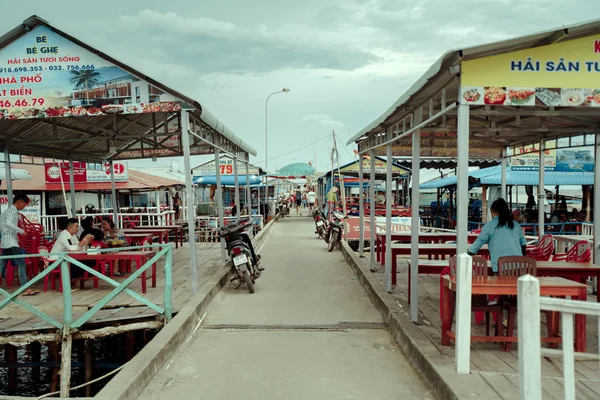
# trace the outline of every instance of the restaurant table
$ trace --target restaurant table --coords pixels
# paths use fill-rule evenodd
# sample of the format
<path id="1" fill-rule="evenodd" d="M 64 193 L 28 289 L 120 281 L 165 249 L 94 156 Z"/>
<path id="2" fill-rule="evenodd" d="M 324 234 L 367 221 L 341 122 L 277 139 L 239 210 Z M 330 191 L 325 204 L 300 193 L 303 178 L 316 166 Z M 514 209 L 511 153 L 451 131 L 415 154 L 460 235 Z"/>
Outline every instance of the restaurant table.
<path id="1" fill-rule="evenodd" d="M 600 283 L 600 265 L 595 265 L 591 263 L 558 261 L 536 261 L 537 276 L 562 277 L 569 277 L 576 278 L 580 283 L 585 284 L 588 277 L 596 277 Z M 421 274 L 440 275 L 445 268 L 449 267 L 449 260 L 419 260 L 418 273 Z M 411 263 L 409 260 L 408 267 L 408 297 L 410 303 L 411 283 L 410 279 L 411 267 Z M 491 266 L 491 262 L 488 261 L 490 274 L 492 271 Z M 596 301 L 600 302 L 600 295 Z"/>
<path id="2" fill-rule="evenodd" d="M 456 233 L 435 232 L 437 233 L 419 233 L 419 243 L 427 243 L 432 244 L 441 243 L 445 243 L 449 241 L 456 241 Z M 385 232 L 380 231 L 376 233 L 376 241 L 377 261 L 384 265 L 385 261 L 385 253 L 386 247 Z M 391 238 L 392 242 L 411 243 L 411 232 L 400 232 L 398 233 L 392 233 Z M 477 238 L 478 234 L 468 234 L 468 242 L 471 243 Z"/>
<path id="3" fill-rule="evenodd" d="M 443 260 L 447 256 L 451 256 L 456 255 L 457 244 L 420 244 L 418 249 L 419 255 L 426 255 L 430 258 L 433 256 L 437 258 L 441 256 Z M 392 285 L 396 285 L 397 261 L 397 255 L 410 255 L 412 251 L 412 248 L 410 244 L 392 244 Z M 489 252 L 486 244 L 479 250 L 478 255 L 489 257 Z"/>
<path id="4" fill-rule="evenodd" d="M 151 243 L 154 237 L 159 237 L 158 235 L 154 235 L 151 233 L 125 233 L 125 237 L 129 240 L 131 245 L 134 246 L 138 246 L 142 244 L 142 243 L 145 239 L 149 239 L 150 243 Z"/>
<path id="5" fill-rule="evenodd" d="M 159 237 L 159 244 L 168 243 L 168 237 L 169 231 L 165 229 L 149 227 L 145 227 L 138 229 L 124 229 L 123 232 L 126 236 L 129 234 L 134 234 L 147 233 Z"/>
<path id="6" fill-rule="evenodd" d="M 583 284 L 559 277 L 539 277 L 540 291 L 541 296 L 565 297 L 570 295 L 573 300 L 587 301 L 587 286 Z M 455 308 L 455 302 L 456 282 L 455 277 L 443 276 L 442 328 L 442 345 L 447 346 L 455 339 L 455 334 L 451 331 Z M 518 278 L 513 278 L 490 276 L 479 278 L 474 278 L 472 282 L 472 295 L 517 295 L 517 287 Z M 586 316 L 578 313 L 575 317 L 575 352 L 585 352 L 586 344 Z M 471 341 L 496 342 L 518 342 L 517 337 L 495 336 L 471 336 Z M 543 342 L 560 343 L 560 337 L 553 337 L 557 334 L 558 322 L 549 338 L 542 338 Z"/>
<path id="7" fill-rule="evenodd" d="M 136 263 L 136 269 L 140 269 L 144 264 L 146 262 L 153 257 L 157 253 L 154 251 L 122 251 L 119 252 L 91 254 L 80 252 L 71 252 L 67 255 L 78 261 L 132 261 Z M 151 281 L 152 287 L 156 287 L 156 263 L 151 266 Z M 144 271 L 141 276 L 142 282 L 142 293 L 146 293 L 146 289 L 147 287 L 146 282 L 148 278 L 146 272 Z"/>
<path id="8" fill-rule="evenodd" d="M 173 231 L 175 234 L 175 239 L 176 249 L 179 245 L 183 246 L 184 230 L 183 225 L 160 225 L 158 226 L 137 226 L 132 228 L 135 230 L 145 230 L 151 228 L 153 229 L 166 230 L 170 232 Z"/>

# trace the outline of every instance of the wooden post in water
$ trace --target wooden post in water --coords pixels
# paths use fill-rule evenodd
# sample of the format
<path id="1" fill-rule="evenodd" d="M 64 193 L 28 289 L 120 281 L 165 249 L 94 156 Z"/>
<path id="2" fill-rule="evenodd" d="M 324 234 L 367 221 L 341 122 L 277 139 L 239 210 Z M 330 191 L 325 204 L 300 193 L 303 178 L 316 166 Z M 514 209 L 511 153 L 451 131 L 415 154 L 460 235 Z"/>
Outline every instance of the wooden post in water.
<path id="1" fill-rule="evenodd" d="M 50 357 L 51 361 L 57 363 L 60 361 L 60 357 L 58 347 L 58 343 L 54 342 L 48 342 L 48 350 Z M 50 392 L 56 392 L 58 387 L 59 381 L 59 368 L 54 366 L 51 368 L 52 372 Z"/>
<path id="2" fill-rule="evenodd" d="M 135 331 L 127 331 L 125 334 L 125 349 L 126 361 L 129 361 L 134 357 L 135 353 Z"/>
<path id="3" fill-rule="evenodd" d="M 30 349 L 31 361 L 34 363 L 41 363 L 41 342 L 33 342 L 29 345 Z M 39 385 L 40 379 L 40 367 L 35 365 L 32 369 L 32 382 Z"/>
<path id="4" fill-rule="evenodd" d="M 70 330 L 72 322 L 72 302 L 70 286 L 70 270 L 69 263 L 63 260 L 60 265 L 63 290 L 63 301 L 64 305 L 63 312 L 62 348 L 61 353 L 60 391 L 60 397 L 68 398 L 70 393 L 71 373 L 72 341 L 72 336 Z"/>
<path id="5" fill-rule="evenodd" d="M 86 340 L 85 343 L 85 383 L 90 382 L 93 378 L 93 340 Z M 92 385 L 87 385 L 85 388 L 85 397 L 91 397 L 92 393 Z"/>
<path id="6" fill-rule="evenodd" d="M 8 389 L 9 393 L 13 394 L 16 392 L 17 382 L 17 370 L 16 366 L 17 362 L 17 349 L 15 345 L 6 344 L 4 348 L 5 348 L 5 361 L 8 365 Z"/>
<path id="7" fill-rule="evenodd" d="M 72 342 L 72 335 L 68 333 L 63 335 L 61 353 L 61 359 L 60 382 L 60 397 L 64 398 L 68 398 L 70 393 L 71 373 Z"/>

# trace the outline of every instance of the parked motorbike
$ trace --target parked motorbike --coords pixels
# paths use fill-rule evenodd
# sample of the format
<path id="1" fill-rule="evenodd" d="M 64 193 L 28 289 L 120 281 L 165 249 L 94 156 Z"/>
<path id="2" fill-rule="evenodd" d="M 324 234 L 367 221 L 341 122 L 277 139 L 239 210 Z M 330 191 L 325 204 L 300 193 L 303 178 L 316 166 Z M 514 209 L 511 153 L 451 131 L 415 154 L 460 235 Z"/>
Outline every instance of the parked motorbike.
<path id="1" fill-rule="evenodd" d="M 280 215 L 280 218 L 284 218 L 285 216 L 289 216 L 290 209 L 289 208 L 289 201 L 288 199 L 280 198 L 279 201 L 278 207 L 278 211 Z"/>
<path id="2" fill-rule="evenodd" d="M 326 234 L 327 230 L 327 219 L 324 213 L 320 207 L 316 207 L 313 211 L 312 215 L 315 221 L 316 231 L 316 232 L 321 238 L 325 239 Z"/>
<path id="3" fill-rule="evenodd" d="M 344 228 L 344 224 L 343 219 L 347 218 L 345 215 L 336 211 L 332 211 L 332 220 L 329 225 L 327 232 L 326 239 L 325 239 L 328 244 L 328 251 L 331 252 L 335 247 L 339 248 L 343 234 Z"/>
<path id="4" fill-rule="evenodd" d="M 228 253 L 230 258 L 232 275 L 230 282 L 239 281 L 238 287 L 245 283 L 250 293 L 255 293 L 254 285 L 263 270 L 260 266 L 260 256 L 256 255 L 256 261 L 253 257 L 251 248 L 252 244 L 249 237 L 245 231 L 249 225 L 249 221 L 233 223 L 220 229 L 218 234 L 225 240 Z"/>

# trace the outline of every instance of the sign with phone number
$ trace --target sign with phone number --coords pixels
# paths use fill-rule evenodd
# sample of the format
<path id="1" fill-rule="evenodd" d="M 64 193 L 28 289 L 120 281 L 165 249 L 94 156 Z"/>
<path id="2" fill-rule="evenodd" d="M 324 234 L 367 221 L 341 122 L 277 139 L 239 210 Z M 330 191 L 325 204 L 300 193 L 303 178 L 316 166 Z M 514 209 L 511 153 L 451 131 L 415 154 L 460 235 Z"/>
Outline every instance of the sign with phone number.
<path id="1" fill-rule="evenodd" d="M 131 97 L 134 85 L 148 85 L 138 78 L 44 26 L 38 26 L 0 50 L 0 119 L 13 119 L 92 115 L 144 113 L 155 112 L 176 112 L 181 110 L 181 104 L 176 101 L 161 102 L 159 98 L 152 101 L 148 98 Z"/>

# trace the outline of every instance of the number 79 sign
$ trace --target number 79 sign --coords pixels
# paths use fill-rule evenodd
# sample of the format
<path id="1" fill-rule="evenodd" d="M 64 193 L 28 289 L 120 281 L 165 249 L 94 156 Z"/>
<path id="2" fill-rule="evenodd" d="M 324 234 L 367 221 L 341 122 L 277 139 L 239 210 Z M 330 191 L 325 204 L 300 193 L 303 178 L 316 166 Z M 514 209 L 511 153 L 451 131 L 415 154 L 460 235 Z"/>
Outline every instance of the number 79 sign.
<path id="1" fill-rule="evenodd" d="M 225 175 L 229 175 L 233 174 L 233 165 L 229 164 L 221 164 L 220 167 L 220 174 Z"/>

